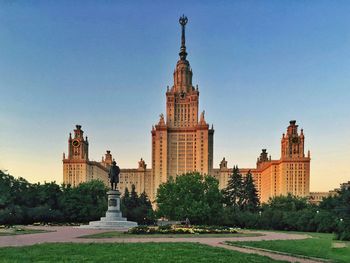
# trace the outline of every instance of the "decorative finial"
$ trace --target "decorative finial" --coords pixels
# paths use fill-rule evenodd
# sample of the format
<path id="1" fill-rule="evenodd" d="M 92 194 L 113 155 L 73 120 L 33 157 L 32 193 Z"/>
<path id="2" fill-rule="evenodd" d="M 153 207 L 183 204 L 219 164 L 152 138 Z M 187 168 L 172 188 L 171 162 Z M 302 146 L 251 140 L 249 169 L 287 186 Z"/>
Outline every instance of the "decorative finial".
<path id="1" fill-rule="evenodd" d="M 159 115 L 160 119 L 158 125 L 165 125 L 164 115 L 162 114 Z"/>
<path id="2" fill-rule="evenodd" d="M 183 16 L 179 18 L 179 22 L 182 27 L 181 45 L 180 51 L 179 55 L 181 60 L 186 60 L 187 52 L 186 54 L 185 37 L 185 25 L 187 24 L 188 20 L 188 19 L 185 15 L 181 15 Z"/>

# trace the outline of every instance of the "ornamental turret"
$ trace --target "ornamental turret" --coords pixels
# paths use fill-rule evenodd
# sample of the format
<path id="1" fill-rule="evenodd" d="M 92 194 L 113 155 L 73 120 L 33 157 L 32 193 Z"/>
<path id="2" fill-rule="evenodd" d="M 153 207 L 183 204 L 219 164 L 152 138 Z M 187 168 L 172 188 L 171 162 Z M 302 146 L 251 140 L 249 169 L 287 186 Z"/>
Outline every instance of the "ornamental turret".
<path id="1" fill-rule="evenodd" d="M 298 129 L 298 125 L 296 125 L 296 121 L 292 120 L 287 128 L 287 133 L 282 135 L 281 146 L 281 158 L 285 159 L 305 157 L 304 150 L 304 139 L 305 139 L 303 130 L 302 129 L 299 135 Z"/>
<path id="2" fill-rule="evenodd" d="M 88 155 L 88 141 L 87 136 L 85 140 L 83 135 L 84 133 L 82 129 L 81 130 L 81 125 L 76 125 L 76 129 L 74 130 L 74 134 L 73 139 L 71 133 L 69 134 L 68 145 L 68 159 L 84 160 L 88 161 L 89 156 Z"/>

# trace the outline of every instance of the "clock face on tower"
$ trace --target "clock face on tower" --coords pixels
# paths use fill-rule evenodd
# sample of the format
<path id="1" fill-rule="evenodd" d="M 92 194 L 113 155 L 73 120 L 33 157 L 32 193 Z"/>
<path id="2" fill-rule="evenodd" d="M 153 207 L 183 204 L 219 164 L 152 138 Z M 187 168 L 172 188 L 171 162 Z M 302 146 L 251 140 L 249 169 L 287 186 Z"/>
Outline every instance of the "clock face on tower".
<path id="1" fill-rule="evenodd" d="M 79 147 L 80 143 L 78 140 L 74 140 L 72 143 L 73 146 L 75 147 Z"/>

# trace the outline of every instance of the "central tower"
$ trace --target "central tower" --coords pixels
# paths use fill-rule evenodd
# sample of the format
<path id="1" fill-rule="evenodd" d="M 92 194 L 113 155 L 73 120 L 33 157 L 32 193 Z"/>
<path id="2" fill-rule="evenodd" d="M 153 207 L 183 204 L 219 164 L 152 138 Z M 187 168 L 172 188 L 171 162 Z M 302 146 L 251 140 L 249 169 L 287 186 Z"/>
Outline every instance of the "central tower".
<path id="1" fill-rule="evenodd" d="M 193 73 L 187 58 L 185 32 L 185 27 L 188 21 L 187 17 L 183 16 L 179 20 L 181 27 L 181 44 L 179 56 L 174 73 L 173 72 L 174 83 L 171 88 L 168 87 L 166 93 L 166 119 L 161 113 L 159 122 L 152 129 L 152 162 L 153 194 L 153 198 L 155 198 L 156 192 L 160 184 L 166 182 L 171 176 L 174 177 L 183 173 L 197 171 L 203 174 L 211 174 L 213 167 L 213 136 L 214 132 L 213 128 L 209 129 L 209 126 L 205 120 L 204 111 L 199 115 L 199 90 L 192 85 L 192 79 Z"/>

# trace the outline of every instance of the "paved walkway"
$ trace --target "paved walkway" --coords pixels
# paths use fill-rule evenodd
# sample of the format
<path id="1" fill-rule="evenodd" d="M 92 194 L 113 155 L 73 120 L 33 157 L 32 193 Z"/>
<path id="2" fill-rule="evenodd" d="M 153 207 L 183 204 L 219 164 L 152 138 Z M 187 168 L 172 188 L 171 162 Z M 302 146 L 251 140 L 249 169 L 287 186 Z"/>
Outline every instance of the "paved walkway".
<path id="1" fill-rule="evenodd" d="M 227 241 L 252 241 L 275 240 L 281 240 L 302 239 L 309 238 L 309 236 L 304 234 L 294 234 L 270 232 L 263 232 L 255 231 L 258 233 L 262 233 L 264 236 L 248 237 L 204 237 L 200 238 L 196 237 L 183 238 L 185 237 L 173 238 L 147 238 L 113 238 L 91 239 L 77 238 L 81 236 L 94 234 L 98 233 L 107 232 L 108 230 L 83 229 L 63 226 L 65 227 L 29 227 L 32 229 L 44 229 L 54 232 L 7 236 L 0 236 L 0 247 L 17 246 L 24 246 L 45 243 L 70 242 L 79 243 L 109 243 L 113 242 L 120 243 L 135 243 L 158 242 L 189 242 L 205 244 L 216 247 L 220 247 L 245 253 L 251 253 L 269 257 L 273 259 L 291 262 L 310 263 L 318 263 L 321 261 L 300 258 L 253 249 L 231 246 L 224 243 Z"/>

